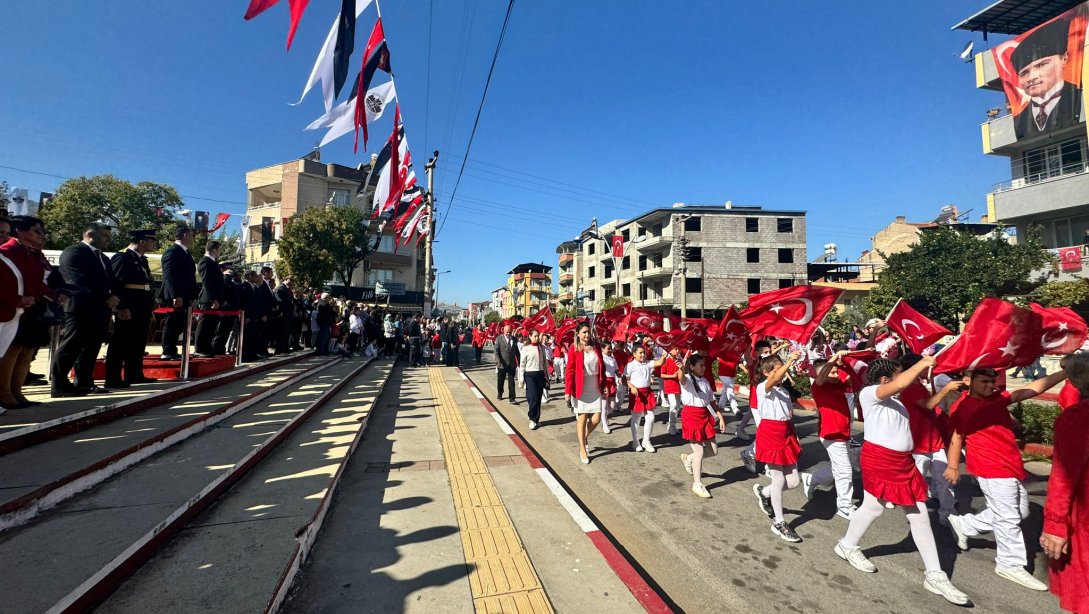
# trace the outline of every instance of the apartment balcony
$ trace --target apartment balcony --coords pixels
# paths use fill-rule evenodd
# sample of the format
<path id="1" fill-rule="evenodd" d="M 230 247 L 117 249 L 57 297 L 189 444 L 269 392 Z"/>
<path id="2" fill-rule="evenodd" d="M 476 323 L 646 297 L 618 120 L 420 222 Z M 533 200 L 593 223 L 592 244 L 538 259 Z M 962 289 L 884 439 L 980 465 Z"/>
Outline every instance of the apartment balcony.
<path id="1" fill-rule="evenodd" d="M 646 238 L 640 241 L 631 243 L 639 253 L 644 253 L 658 251 L 666 248 L 673 243 L 673 237 L 671 233 L 664 232 L 658 235 L 644 235 Z"/>
<path id="2" fill-rule="evenodd" d="M 562 267 L 566 265 L 574 263 L 575 258 L 575 254 L 561 254 L 559 257 L 559 266 Z"/>
<path id="3" fill-rule="evenodd" d="M 572 283 L 574 279 L 574 275 L 570 273 L 564 273 L 559 276 L 559 284 L 563 285 Z"/>
<path id="4" fill-rule="evenodd" d="M 996 221 L 1004 221 L 1019 218 L 1048 215 L 1054 217 L 1058 211 L 1081 206 L 1089 206 L 1089 164 L 1084 162 L 1057 168 L 1050 172 L 1015 179 L 995 185 L 992 193 L 988 195 L 989 209 L 993 203 L 993 214 Z"/>
<path id="5" fill-rule="evenodd" d="M 650 295 L 645 299 L 638 299 L 633 302 L 635 306 L 643 308 L 659 308 L 666 307 L 671 308 L 675 304 L 671 293 L 662 296 Z"/>
<path id="6" fill-rule="evenodd" d="M 981 125 L 983 149 L 983 154 L 1000 154 L 1013 153 L 1012 149 L 1017 143 L 1014 121 L 1012 113 L 989 120 Z"/>
<path id="7" fill-rule="evenodd" d="M 566 292 L 557 295 L 557 301 L 562 304 L 567 303 L 573 301 L 575 297 L 574 293 L 570 292 Z"/>
<path id="8" fill-rule="evenodd" d="M 976 87 L 982 89 L 988 89 L 998 91 L 1004 91 L 997 68 L 994 62 L 993 53 L 989 50 L 976 54 L 973 61 L 976 73 Z"/>

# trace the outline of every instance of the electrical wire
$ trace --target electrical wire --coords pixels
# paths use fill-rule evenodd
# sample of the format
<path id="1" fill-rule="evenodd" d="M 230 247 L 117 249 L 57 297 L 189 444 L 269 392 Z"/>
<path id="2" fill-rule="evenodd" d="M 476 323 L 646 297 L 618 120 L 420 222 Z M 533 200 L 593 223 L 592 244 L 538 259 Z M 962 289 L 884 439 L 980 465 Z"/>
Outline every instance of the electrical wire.
<path id="1" fill-rule="evenodd" d="M 511 15 L 515 4 L 515 0 L 510 0 L 486 80 L 472 129 L 468 140 L 460 169 L 446 209 L 446 214 L 435 233 L 434 238 L 438 237 L 448 219 L 461 181 L 482 113 L 492 77 L 508 28 Z"/>

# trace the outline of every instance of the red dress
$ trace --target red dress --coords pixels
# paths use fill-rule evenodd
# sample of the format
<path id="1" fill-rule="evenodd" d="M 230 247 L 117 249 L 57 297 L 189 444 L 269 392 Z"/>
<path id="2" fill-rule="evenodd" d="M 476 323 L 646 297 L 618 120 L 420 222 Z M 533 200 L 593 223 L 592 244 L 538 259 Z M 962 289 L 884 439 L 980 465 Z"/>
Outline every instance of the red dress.
<path id="1" fill-rule="evenodd" d="M 1089 445 L 1089 401 L 1081 401 L 1067 409 L 1056 420 L 1054 428 L 1054 455 L 1044 512 L 1043 532 L 1061 537 L 1069 537 L 1070 554 L 1057 561 L 1052 560 L 1049 564 L 1050 591 L 1059 597 L 1059 604 L 1062 609 L 1075 612 L 1089 612 Z"/>

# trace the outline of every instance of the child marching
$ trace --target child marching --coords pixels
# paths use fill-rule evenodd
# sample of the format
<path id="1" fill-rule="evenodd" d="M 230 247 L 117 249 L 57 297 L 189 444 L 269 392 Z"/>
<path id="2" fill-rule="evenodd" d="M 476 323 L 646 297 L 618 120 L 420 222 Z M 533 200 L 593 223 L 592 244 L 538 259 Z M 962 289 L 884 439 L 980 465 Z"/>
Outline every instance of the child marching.
<path id="1" fill-rule="evenodd" d="M 715 456 L 718 451 L 715 426 L 716 418 L 719 431 L 725 432 L 725 422 L 721 410 L 714 401 L 714 388 L 706 377 L 706 360 L 702 355 L 696 354 L 688 358 L 684 364 L 680 388 L 682 437 L 690 443 L 691 453 L 681 455 L 681 460 L 686 471 L 693 476 L 692 493 L 702 498 L 712 498 L 702 482 L 702 465 L 705 458 Z"/>

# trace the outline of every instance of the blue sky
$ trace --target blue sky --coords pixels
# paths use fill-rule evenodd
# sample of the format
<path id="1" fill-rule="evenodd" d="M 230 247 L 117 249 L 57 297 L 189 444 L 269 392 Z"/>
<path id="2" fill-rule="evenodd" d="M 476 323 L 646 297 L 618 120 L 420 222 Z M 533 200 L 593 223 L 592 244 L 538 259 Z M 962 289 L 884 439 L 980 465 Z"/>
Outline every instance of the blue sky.
<path id="1" fill-rule="evenodd" d="M 962 46 L 979 35 L 949 31 L 952 24 L 984 7 L 988 1 L 766 3 L 701 0 L 650 3 L 618 0 L 532 2 L 517 2 L 457 199 L 436 244 L 436 265 L 452 273 L 442 276 L 439 300 L 484 300 L 518 262 L 556 263 L 555 246 L 597 219 L 635 216 L 656 205 L 732 203 L 808 211 L 810 258 L 832 241 L 851 259 L 869 246 L 869 237 L 898 215 L 925 222 L 948 202 L 982 215 L 987 190 L 1010 175 L 1006 160 L 982 156 L 979 127 L 987 109 L 1001 104 L 1001 94 L 975 90 L 973 68 L 956 57 Z M 286 1 L 249 23 L 241 19 L 247 0 L 196 0 L 188 2 L 5 3 L 5 15 L 19 35 L 5 46 L 4 95 L 0 97 L 0 165 L 62 176 L 109 174 L 176 185 L 191 209 L 240 213 L 245 209 L 244 171 L 304 155 L 321 135 L 301 130 L 323 111 L 316 91 L 300 107 L 287 106 L 297 98 L 340 2 L 312 0 L 290 53 L 285 53 Z M 382 8 L 407 133 L 419 174 L 430 150 L 441 149 L 437 188 L 440 214 L 445 214 L 507 4 L 498 0 L 386 0 Z M 33 192 L 55 188 L 61 179 L 0 168 L 0 179 Z M 322 150 L 323 160 L 354 165 L 367 155 L 352 153 L 349 136 Z M 372 6 L 360 21 L 356 50 L 361 50 L 376 15 Z M 380 147 L 389 128 L 385 123 L 373 130 L 372 148 Z"/>

